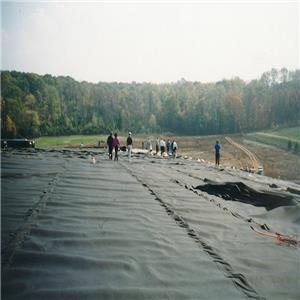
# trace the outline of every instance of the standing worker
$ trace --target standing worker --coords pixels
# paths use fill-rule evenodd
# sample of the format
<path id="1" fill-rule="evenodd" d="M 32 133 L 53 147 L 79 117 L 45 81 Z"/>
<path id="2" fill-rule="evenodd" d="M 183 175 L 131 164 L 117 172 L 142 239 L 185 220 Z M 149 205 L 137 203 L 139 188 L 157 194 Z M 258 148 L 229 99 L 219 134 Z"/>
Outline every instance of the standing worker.
<path id="1" fill-rule="evenodd" d="M 115 150 L 115 155 L 114 160 L 117 161 L 118 161 L 118 152 L 120 144 L 120 143 L 117 133 L 114 134 L 115 138 L 113 140 L 113 146 Z"/>
<path id="2" fill-rule="evenodd" d="M 176 152 L 178 148 L 177 144 L 175 140 L 174 139 L 171 145 L 172 154 L 173 158 L 176 158 Z"/>
<path id="3" fill-rule="evenodd" d="M 169 155 L 170 154 L 172 150 L 171 147 L 171 143 L 169 139 L 168 139 L 166 144 L 167 154 Z"/>
<path id="4" fill-rule="evenodd" d="M 220 154 L 221 144 L 220 146 L 219 141 L 216 141 L 216 143 L 214 147 L 215 149 L 215 165 L 218 166 L 219 166 L 220 160 Z"/>
<path id="5" fill-rule="evenodd" d="M 160 140 L 160 146 L 161 156 L 163 156 L 164 151 L 165 153 L 166 144 L 163 138 Z"/>
<path id="6" fill-rule="evenodd" d="M 128 133 L 127 141 L 126 144 L 127 142 L 128 156 L 129 161 L 131 158 L 132 147 L 133 141 L 131 136 L 131 132 Z"/>
<path id="7" fill-rule="evenodd" d="M 108 147 L 109 159 L 113 160 L 112 159 L 113 145 L 113 141 L 112 132 L 111 132 L 107 139 L 107 145 Z"/>

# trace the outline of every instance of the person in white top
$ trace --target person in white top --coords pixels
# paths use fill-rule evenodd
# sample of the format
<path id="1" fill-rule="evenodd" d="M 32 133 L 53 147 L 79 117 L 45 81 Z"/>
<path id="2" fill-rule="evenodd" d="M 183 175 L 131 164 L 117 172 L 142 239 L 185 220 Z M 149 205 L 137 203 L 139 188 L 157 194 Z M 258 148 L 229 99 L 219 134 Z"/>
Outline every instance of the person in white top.
<path id="1" fill-rule="evenodd" d="M 160 148 L 161 154 L 162 156 L 165 151 L 166 144 L 164 140 L 162 138 L 160 141 Z"/>
<path id="2" fill-rule="evenodd" d="M 177 143 L 175 141 L 174 139 L 171 145 L 172 154 L 173 158 L 176 158 L 176 152 L 178 148 Z"/>

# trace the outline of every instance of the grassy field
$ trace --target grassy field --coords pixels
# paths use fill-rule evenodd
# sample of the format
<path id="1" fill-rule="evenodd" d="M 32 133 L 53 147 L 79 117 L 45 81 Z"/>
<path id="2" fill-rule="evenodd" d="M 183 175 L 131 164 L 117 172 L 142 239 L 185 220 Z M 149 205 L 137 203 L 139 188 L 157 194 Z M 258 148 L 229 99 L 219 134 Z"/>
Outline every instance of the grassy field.
<path id="1" fill-rule="evenodd" d="M 85 147 L 97 147 L 100 140 L 100 147 L 106 147 L 106 142 L 108 135 L 72 135 L 70 136 L 46 137 L 41 137 L 35 140 L 36 146 L 37 148 L 56 147 L 79 147 L 82 142 Z M 135 147 L 141 148 L 142 142 L 143 141 L 150 137 L 153 142 L 156 135 L 150 136 L 143 134 L 139 134 L 133 136 L 135 143 Z M 127 137 L 127 135 L 119 135 L 121 145 L 125 145 Z"/>
<path id="2" fill-rule="evenodd" d="M 295 127 L 293 128 L 289 128 L 273 130 L 269 130 L 261 132 L 252 133 L 245 136 L 251 140 L 252 140 L 265 144 L 270 145 L 281 148 L 282 149 L 292 151 L 298 153 L 300 153 L 300 127 Z"/>
<path id="3" fill-rule="evenodd" d="M 36 147 L 40 148 L 47 147 L 79 147 L 82 142 L 85 146 L 97 146 L 99 141 L 101 141 L 101 146 L 105 142 L 107 137 L 103 135 L 74 135 L 70 136 L 48 137 L 41 137 L 37 139 L 36 140 Z"/>
<path id="4" fill-rule="evenodd" d="M 292 141 L 292 148 L 295 144 L 294 140 L 299 141 L 299 128 L 292 128 L 290 129 L 268 131 L 244 135 L 232 135 L 230 136 L 234 141 L 243 145 L 258 157 L 260 164 L 263 165 L 265 175 L 277 178 L 279 177 L 283 179 L 294 180 L 300 183 L 300 163 L 299 156 L 295 154 L 293 147 L 290 151 L 286 151 L 289 137 Z M 213 145 L 218 138 L 222 146 L 221 162 L 222 166 L 242 168 L 248 165 L 248 157 L 241 151 L 226 141 L 225 136 L 171 136 L 165 135 L 164 139 L 175 139 L 178 145 L 178 156 L 185 157 L 207 162 L 208 163 L 214 164 L 214 154 Z M 74 136 L 48 137 L 42 137 L 36 140 L 36 148 L 64 147 L 68 148 L 72 147 L 79 148 L 81 142 L 87 147 L 97 147 L 100 140 L 101 142 L 101 147 L 106 147 L 106 143 L 107 135 L 78 135 Z M 134 148 L 142 148 L 142 142 L 149 138 L 152 140 L 153 148 L 155 152 L 155 142 L 157 137 L 161 137 L 161 135 L 133 135 Z M 121 144 L 125 146 L 127 134 L 120 135 Z M 274 147 L 267 146 L 272 144 Z"/>
<path id="5" fill-rule="evenodd" d="M 289 139 L 294 140 L 300 141 L 300 127 L 295 127 L 293 128 L 287 128 L 275 130 L 270 131 L 266 131 L 266 133 L 271 133 L 269 134 L 275 135 Z"/>
<path id="6" fill-rule="evenodd" d="M 297 143 L 300 147 L 300 127 L 295 127 L 293 128 L 289 128 L 273 130 L 269 130 L 260 132 L 253 133 L 246 135 L 246 138 L 255 141 L 265 144 L 275 146 L 285 150 L 289 150 L 293 151 Z M 107 135 L 72 135 L 70 136 L 48 137 L 41 137 L 36 140 L 36 147 L 79 147 L 81 143 L 88 147 L 98 146 L 99 140 L 101 146 L 106 146 Z M 138 135 L 134 138 L 140 144 L 142 140 L 146 138 L 146 135 Z M 126 141 L 126 136 L 120 135 L 121 144 Z M 154 136 L 150 139 L 155 140 Z M 186 140 L 184 144 L 186 145 Z"/>

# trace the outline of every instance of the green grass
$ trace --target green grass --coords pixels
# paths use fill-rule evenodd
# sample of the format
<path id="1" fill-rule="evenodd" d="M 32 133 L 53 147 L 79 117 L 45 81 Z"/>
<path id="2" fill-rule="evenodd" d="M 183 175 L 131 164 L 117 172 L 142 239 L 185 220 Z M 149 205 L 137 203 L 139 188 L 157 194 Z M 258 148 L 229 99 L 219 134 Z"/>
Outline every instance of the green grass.
<path id="1" fill-rule="evenodd" d="M 270 130 L 265 132 L 268 133 L 269 133 L 273 135 L 284 137 L 287 139 L 295 140 L 296 141 L 300 141 L 300 127 L 296 127 L 292 128 L 287 128 L 275 130 Z"/>
<path id="2" fill-rule="evenodd" d="M 41 137 L 35 140 L 36 144 L 36 147 L 40 148 L 47 147 L 74 147 L 78 146 L 82 143 L 81 142 L 85 145 L 98 145 L 98 141 L 102 141 L 101 144 L 105 143 L 107 137 L 103 135 L 73 135 L 71 136 L 47 137 Z"/>
<path id="3" fill-rule="evenodd" d="M 300 148 L 300 129 L 299 127 L 295 127 L 293 128 L 287 128 L 274 130 L 270 130 L 248 134 L 247 137 L 251 140 L 270 145 L 286 150 L 299 153 L 300 151 L 299 146 Z"/>
<path id="4" fill-rule="evenodd" d="M 59 136 L 48 136 L 37 138 L 35 141 L 37 148 L 60 147 L 79 147 L 81 142 L 86 146 L 97 146 L 99 141 L 101 141 L 101 147 L 106 145 L 106 141 L 109 134 L 105 135 L 81 135 Z M 137 148 L 141 144 L 142 140 L 146 140 L 150 135 L 154 141 L 156 136 L 161 136 L 158 134 L 138 134 L 133 136 L 134 142 Z M 121 133 L 117 136 L 119 136 L 121 144 L 126 144 L 127 133 Z"/>
<path id="5" fill-rule="evenodd" d="M 247 138 L 262 143 L 275 146 L 287 150 L 288 148 L 288 143 L 289 139 L 292 143 L 292 147 L 291 150 L 293 150 L 297 141 L 300 149 L 300 127 L 295 127 L 293 128 L 289 128 L 274 130 L 267 130 L 262 132 L 258 132 L 247 135 Z M 107 137 L 107 135 L 72 135 L 70 136 L 48 137 L 41 137 L 36 140 L 36 147 L 40 148 L 53 147 L 79 147 L 81 142 L 86 146 L 97 146 L 99 141 L 101 141 L 101 146 L 105 146 Z M 146 137 L 148 135 L 140 135 L 134 136 L 134 138 L 136 143 Z M 121 143 L 126 141 L 126 134 L 121 136 Z M 153 137 L 159 136 L 161 135 L 153 135 Z"/>

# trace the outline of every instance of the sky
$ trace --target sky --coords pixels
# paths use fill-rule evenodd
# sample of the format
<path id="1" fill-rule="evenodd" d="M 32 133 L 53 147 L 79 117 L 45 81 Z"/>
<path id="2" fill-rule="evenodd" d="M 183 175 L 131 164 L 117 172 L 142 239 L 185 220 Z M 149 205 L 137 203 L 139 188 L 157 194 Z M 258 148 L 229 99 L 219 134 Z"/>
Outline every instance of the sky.
<path id="1" fill-rule="evenodd" d="M 13 70 L 58 76 L 70 76 L 79 81 L 100 82 L 151 82 L 156 83 L 175 82 L 183 78 L 189 81 L 214 82 L 224 79 L 230 79 L 237 76 L 247 81 L 259 78 L 263 72 L 284 67 L 293 70 L 299 68 L 299 1 L 245 1 L 153 1 L 124 1 L 30 1 L 11 1 L 1 2 L 1 70 Z"/>

